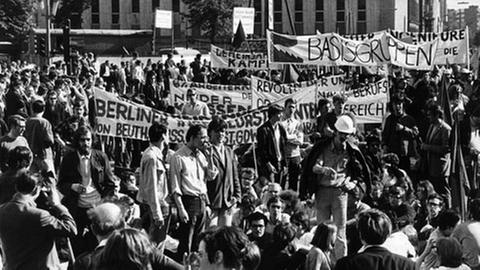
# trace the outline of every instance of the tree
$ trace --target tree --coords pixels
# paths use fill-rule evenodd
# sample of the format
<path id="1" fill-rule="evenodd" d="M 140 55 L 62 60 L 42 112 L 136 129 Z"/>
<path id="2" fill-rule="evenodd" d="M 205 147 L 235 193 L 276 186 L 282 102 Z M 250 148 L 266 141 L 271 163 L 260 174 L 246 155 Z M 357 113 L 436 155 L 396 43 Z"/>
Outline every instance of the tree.
<path id="1" fill-rule="evenodd" d="M 474 36 L 472 44 L 475 46 L 480 47 L 480 31 L 477 31 Z"/>
<path id="2" fill-rule="evenodd" d="M 71 19 L 73 24 L 75 24 L 74 21 L 79 20 L 77 25 L 81 25 L 81 14 L 87 9 L 91 6 L 92 0 L 62 0 L 60 6 L 56 12 L 54 20 L 56 24 L 61 26 L 65 24 L 67 19 Z"/>
<path id="3" fill-rule="evenodd" d="M 185 17 L 187 17 L 192 25 L 199 25 L 201 30 L 203 30 L 213 44 L 217 38 L 223 38 L 228 36 L 232 36 L 232 21 L 233 7 L 235 1 L 229 0 L 182 0 L 189 7 L 189 14 L 185 14 Z"/>
<path id="4" fill-rule="evenodd" d="M 34 10 L 34 6 L 31 0 L 0 0 L 0 39 L 12 42 L 17 45 L 24 45 L 21 43 L 25 42 L 28 33 L 32 26 L 32 14 Z"/>

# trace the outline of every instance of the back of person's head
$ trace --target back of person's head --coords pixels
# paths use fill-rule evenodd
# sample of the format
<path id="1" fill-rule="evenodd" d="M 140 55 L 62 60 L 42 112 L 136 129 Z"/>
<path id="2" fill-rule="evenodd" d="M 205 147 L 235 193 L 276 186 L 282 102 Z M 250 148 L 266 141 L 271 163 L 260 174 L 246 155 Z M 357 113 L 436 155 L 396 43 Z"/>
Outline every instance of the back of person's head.
<path id="1" fill-rule="evenodd" d="M 267 111 L 268 117 L 268 118 L 272 118 L 275 114 L 283 112 L 283 107 L 277 104 L 273 104 L 269 106 Z"/>
<path id="2" fill-rule="evenodd" d="M 375 209 L 372 209 L 361 212 L 358 217 L 358 221 L 357 225 L 360 237 L 366 244 L 371 245 L 379 245 L 383 244 L 390 234 L 392 230 L 392 224 L 388 216 L 384 213 L 379 210 Z"/>
<path id="3" fill-rule="evenodd" d="M 40 113 L 44 111 L 45 109 L 45 102 L 41 99 L 36 99 L 32 104 L 32 112 L 35 113 Z"/>
<path id="4" fill-rule="evenodd" d="M 8 165 L 9 169 L 17 170 L 20 169 L 29 167 L 33 158 L 33 155 L 31 151 L 28 147 L 24 146 L 17 146 L 9 153 L 8 160 Z"/>
<path id="5" fill-rule="evenodd" d="M 218 116 L 213 116 L 212 119 L 208 125 L 207 129 L 207 133 L 210 134 L 211 131 L 215 131 L 216 132 L 227 129 L 227 123 L 223 119 Z"/>
<path id="6" fill-rule="evenodd" d="M 276 225 L 273 231 L 272 237 L 273 239 L 273 243 L 276 243 L 275 248 L 277 248 L 277 250 L 282 250 L 286 248 L 293 240 L 295 236 L 295 231 L 293 227 L 290 223 L 281 223 L 277 225 Z"/>
<path id="7" fill-rule="evenodd" d="M 315 231 L 314 237 L 312 238 L 311 243 L 314 246 L 322 250 L 323 251 L 332 251 L 334 247 L 334 245 L 336 238 L 337 228 L 335 224 L 328 222 L 326 223 L 320 223 L 317 227 Z"/>
<path id="8" fill-rule="evenodd" d="M 157 142 L 163 139 L 163 135 L 167 133 L 167 127 L 164 125 L 156 121 L 154 122 L 153 122 L 148 131 L 150 142 L 155 143 L 153 142 Z"/>
<path id="9" fill-rule="evenodd" d="M 213 231 L 207 232 L 200 236 L 200 240 L 204 242 L 205 246 L 205 250 L 208 260 L 211 264 L 218 263 L 219 258 L 218 256 L 220 251 L 222 255 L 221 256 L 223 267 L 229 269 L 241 269 L 242 267 L 249 267 L 243 269 L 256 269 L 260 261 L 260 255 L 258 249 L 255 251 L 255 245 L 251 243 L 243 231 L 236 227 L 221 227 Z"/>
<path id="10" fill-rule="evenodd" d="M 471 218 L 476 221 L 480 221 L 480 199 L 475 199 L 471 201 L 469 205 L 469 210 Z"/>
<path id="11" fill-rule="evenodd" d="M 441 238 L 437 239 L 436 243 L 437 253 L 439 257 L 440 261 L 440 266 L 448 267 L 451 268 L 455 268 L 459 267 L 462 263 L 462 257 L 463 253 L 461 244 L 454 238 L 450 237 L 448 238 Z"/>
<path id="12" fill-rule="evenodd" d="M 441 231 L 454 228 L 460 220 L 460 216 L 459 215 L 455 210 L 451 209 L 447 209 L 440 212 L 437 218 L 438 226 Z"/>
<path id="13" fill-rule="evenodd" d="M 149 240 L 147 235 L 143 232 L 135 229 L 127 228 L 119 231 L 115 231 L 109 238 L 100 258 L 99 269 L 106 270 L 128 269 L 137 270 L 146 270 L 151 268 L 151 262 L 154 252 L 154 247 Z"/>
<path id="14" fill-rule="evenodd" d="M 115 204 L 107 202 L 108 203 L 103 203 L 93 208 L 88 211 L 88 216 L 92 223 L 91 227 L 93 232 L 95 235 L 103 237 L 107 236 L 116 230 L 124 228 L 125 224 L 120 207 Z"/>
<path id="15" fill-rule="evenodd" d="M 41 179 L 39 175 L 34 175 L 30 173 L 25 171 L 20 174 L 17 178 L 15 184 L 16 191 L 25 195 L 35 193 L 37 188 L 39 188 L 41 184 Z"/>
<path id="16" fill-rule="evenodd" d="M 196 124 L 196 125 L 189 126 L 191 127 L 187 130 L 186 137 L 186 142 L 187 142 L 191 141 L 194 137 L 198 136 L 198 135 L 200 132 L 204 127 L 201 125 Z"/>

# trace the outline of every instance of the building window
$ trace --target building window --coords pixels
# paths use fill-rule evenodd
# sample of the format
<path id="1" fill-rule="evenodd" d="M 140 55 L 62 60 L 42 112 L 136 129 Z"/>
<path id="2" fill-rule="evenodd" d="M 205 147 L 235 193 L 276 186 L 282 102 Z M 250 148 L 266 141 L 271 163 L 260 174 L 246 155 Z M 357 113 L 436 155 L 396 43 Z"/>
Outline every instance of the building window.
<path id="1" fill-rule="evenodd" d="M 303 1 L 301 0 L 295 0 L 295 22 L 303 22 Z"/>
<path id="2" fill-rule="evenodd" d="M 367 32 L 366 21 L 367 16 L 366 11 L 366 0 L 358 0 L 358 4 L 357 21 L 357 30 L 356 32 L 360 34 L 363 34 Z"/>
<path id="3" fill-rule="evenodd" d="M 98 29 L 99 28 L 100 28 L 99 4 L 99 0 L 92 0 L 91 5 L 92 14 L 91 12 L 92 28 Z"/>
<path id="4" fill-rule="evenodd" d="M 345 14 L 345 0 L 337 0 L 336 6 L 337 6 L 336 16 L 337 22 L 337 32 L 340 34 L 344 34 L 346 33 Z"/>
<path id="5" fill-rule="evenodd" d="M 255 23 L 261 23 L 262 19 L 262 4 L 260 0 L 254 0 L 255 18 Z"/>
<path id="6" fill-rule="evenodd" d="M 323 32 L 324 30 L 324 1 L 322 0 L 316 0 L 315 3 L 316 3 L 315 10 L 315 27 L 317 31 Z"/>
<path id="7" fill-rule="evenodd" d="M 119 0 L 112 0 L 112 25 L 118 25 L 119 23 Z M 115 26 L 112 26 L 112 28 L 115 28 Z"/>
<path id="8" fill-rule="evenodd" d="M 274 30 L 277 31 L 281 32 L 282 30 L 282 0 L 274 0 L 274 15 Z"/>
<path id="9" fill-rule="evenodd" d="M 139 13 L 140 11 L 140 4 L 139 0 L 132 0 L 132 12 L 135 13 Z"/>
<path id="10" fill-rule="evenodd" d="M 180 10 L 180 0 L 172 0 L 172 8 L 173 12 L 179 12 Z"/>
<path id="11" fill-rule="evenodd" d="M 155 11 L 160 5 L 160 0 L 152 0 L 152 11 Z"/>
<path id="12" fill-rule="evenodd" d="M 92 14 L 93 13 L 99 13 L 99 0 L 92 0 L 91 3 Z"/>

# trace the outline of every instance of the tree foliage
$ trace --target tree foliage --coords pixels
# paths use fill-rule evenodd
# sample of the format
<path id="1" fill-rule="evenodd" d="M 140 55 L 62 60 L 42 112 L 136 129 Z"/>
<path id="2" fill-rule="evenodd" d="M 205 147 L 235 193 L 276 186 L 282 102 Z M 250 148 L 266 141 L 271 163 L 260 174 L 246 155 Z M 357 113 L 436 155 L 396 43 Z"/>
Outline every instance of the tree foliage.
<path id="1" fill-rule="evenodd" d="M 65 23 L 67 19 L 71 19 L 73 14 L 75 14 L 81 18 L 81 14 L 87 9 L 91 6 L 91 4 L 92 0 L 62 0 L 59 9 L 58 9 L 54 19 L 56 24 L 61 25 Z"/>
<path id="2" fill-rule="evenodd" d="M 203 32 L 208 36 L 211 42 L 214 43 L 216 39 L 232 36 L 232 18 L 234 1 L 230 0 L 182 0 L 187 6 L 189 10 L 189 14 L 184 14 L 189 20 L 192 25 L 198 25 Z"/>
<path id="3" fill-rule="evenodd" d="M 477 31 L 474 36 L 473 41 L 473 45 L 479 47 L 480 47 L 480 31 Z"/>
<path id="4" fill-rule="evenodd" d="M 25 40 L 28 33 L 32 26 L 32 14 L 34 10 L 34 6 L 31 0 L 0 0 L 0 40 L 10 41 L 14 43 L 18 44 Z"/>

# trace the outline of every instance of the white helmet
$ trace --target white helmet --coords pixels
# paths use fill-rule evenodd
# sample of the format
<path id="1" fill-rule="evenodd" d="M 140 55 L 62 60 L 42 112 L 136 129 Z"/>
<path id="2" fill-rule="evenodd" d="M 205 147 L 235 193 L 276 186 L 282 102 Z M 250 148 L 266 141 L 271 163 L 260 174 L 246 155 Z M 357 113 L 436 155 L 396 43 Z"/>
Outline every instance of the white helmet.
<path id="1" fill-rule="evenodd" d="M 338 117 L 334 125 L 334 126 L 338 132 L 340 132 L 350 134 L 354 133 L 356 131 L 353 120 L 350 116 L 346 115 L 342 115 Z"/>

